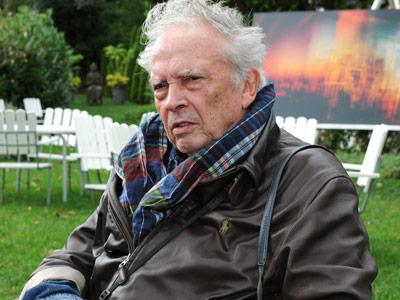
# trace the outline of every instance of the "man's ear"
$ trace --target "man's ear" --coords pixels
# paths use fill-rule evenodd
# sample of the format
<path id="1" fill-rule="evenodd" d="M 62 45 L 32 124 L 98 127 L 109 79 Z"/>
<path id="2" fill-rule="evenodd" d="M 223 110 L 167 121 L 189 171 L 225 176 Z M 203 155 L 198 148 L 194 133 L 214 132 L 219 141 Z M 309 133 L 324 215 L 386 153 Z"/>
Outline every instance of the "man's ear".
<path id="1" fill-rule="evenodd" d="M 252 69 L 248 74 L 245 81 L 243 88 L 242 97 L 242 107 L 243 109 L 247 109 L 255 99 L 256 95 L 257 94 L 260 81 L 260 75 L 258 70 L 256 69 Z"/>

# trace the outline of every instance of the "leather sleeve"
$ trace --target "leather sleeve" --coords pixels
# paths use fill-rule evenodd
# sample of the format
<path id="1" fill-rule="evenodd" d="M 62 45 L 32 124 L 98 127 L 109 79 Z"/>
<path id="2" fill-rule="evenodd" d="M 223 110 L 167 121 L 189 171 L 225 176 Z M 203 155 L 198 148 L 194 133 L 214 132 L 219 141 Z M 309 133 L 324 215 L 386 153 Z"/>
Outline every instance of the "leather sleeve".
<path id="1" fill-rule="evenodd" d="M 287 266 L 282 288 L 283 299 L 371 299 L 371 284 L 376 275 L 376 267 L 369 250 L 367 234 L 357 212 L 357 196 L 349 178 L 345 176 L 337 176 L 326 182 L 299 214 L 288 233 L 282 248 L 286 252 Z"/>
<path id="2" fill-rule="evenodd" d="M 101 251 L 106 235 L 105 228 L 107 208 L 107 202 L 103 196 L 99 206 L 85 222 L 76 228 L 70 235 L 63 249 L 54 251 L 52 255 L 45 258 L 34 272 L 24 289 L 31 287 L 43 280 L 56 279 L 66 279 L 74 281 L 81 292 L 85 289 L 86 284 L 91 276 L 96 255 L 96 251 Z"/>
<path id="3" fill-rule="evenodd" d="M 272 217 L 268 266 L 264 278 L 266 292 L 279 293 L 282 299 L 288 300 L 331 299 L 371 299 L 371 285 L 377 274 L 377 268 L 369 248 L 368 235 L 358 212 L 358 195 L 351 179 L 335 156 L 327 151 L 320 149 L 308 149 L 300 152 L 291 159 L 285 171 L 280 183 Z"/>

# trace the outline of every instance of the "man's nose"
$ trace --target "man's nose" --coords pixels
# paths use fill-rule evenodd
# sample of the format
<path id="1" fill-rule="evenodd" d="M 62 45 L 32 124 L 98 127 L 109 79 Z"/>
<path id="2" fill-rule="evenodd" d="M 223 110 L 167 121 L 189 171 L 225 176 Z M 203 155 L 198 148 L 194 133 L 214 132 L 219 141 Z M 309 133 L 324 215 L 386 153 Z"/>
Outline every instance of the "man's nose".
<path id="1" fill-rule="evenodd" d="M 181 85 L 179 81 L 175 81 L 169 85 L 168 93 L 166 101 L 166 108 L 171 111 L 174 111 L 179 110 L 185 107 L 186 107 L 187 103 L 184 90 Z"/>

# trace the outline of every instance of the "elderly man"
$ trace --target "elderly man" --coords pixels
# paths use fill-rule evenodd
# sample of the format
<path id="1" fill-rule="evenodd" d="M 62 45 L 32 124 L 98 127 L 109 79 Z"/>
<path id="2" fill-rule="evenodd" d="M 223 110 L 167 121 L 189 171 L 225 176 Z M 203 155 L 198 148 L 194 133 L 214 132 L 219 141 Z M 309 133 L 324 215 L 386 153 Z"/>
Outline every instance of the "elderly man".
<path id="1" fill-rule="evenodd" d="M 45 258 L 28 282 L 23 293 L 23 299 L 191 299 L 256 299 L 258 280 L 257 254 L 260 226 L 273 174 L 287 152 L 304 144 L 277 126 L 271 111 L 275 98 L 273 87 L 265 84 L 262 69 L 265 46 L 260 28 L 243 26 L 242 16 L 235 10 L 206 0 L 171 0 L 153 7 L 143 28 L 148 42 L 138 61 L 149 73 L 158 114 L 142 122 L 140 130 L 123 150 L 97 210 L 71 234 L 64 248 Z M 357 195 L 350 179 L 332 154 L 320 148 L 301 150 L 289 162 L 280 183 L 272 218 L 266 271 L 259 278 L 265 299 L 369 299 L 376 268 L 368 248 L 368 238 L 357 212 Z"/>

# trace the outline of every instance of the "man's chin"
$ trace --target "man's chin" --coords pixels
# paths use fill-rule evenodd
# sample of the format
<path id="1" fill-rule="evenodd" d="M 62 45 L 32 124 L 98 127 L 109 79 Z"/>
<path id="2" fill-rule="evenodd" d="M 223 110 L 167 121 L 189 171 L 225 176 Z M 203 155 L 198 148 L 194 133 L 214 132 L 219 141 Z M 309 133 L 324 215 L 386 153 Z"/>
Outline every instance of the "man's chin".
<path id="1" fill-rule="evenodd" d="M 204 147 L 196 143 L 188 141 L 180 142 L 178 141 L 177 145 L 176 143 L 176 148 L 181 152 L 190 156 L 194 154 L 202 148 Z"/>

